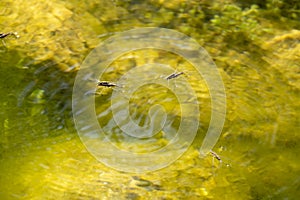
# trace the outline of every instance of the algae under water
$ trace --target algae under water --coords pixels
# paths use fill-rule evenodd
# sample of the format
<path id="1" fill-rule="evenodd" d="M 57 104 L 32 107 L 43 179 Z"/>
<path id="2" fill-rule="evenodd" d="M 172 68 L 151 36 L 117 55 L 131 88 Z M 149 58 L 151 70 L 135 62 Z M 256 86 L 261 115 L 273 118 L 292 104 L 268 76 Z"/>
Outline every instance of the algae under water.
<path id="1" fill-rule="evenodd" d="M 39 1 L 5 0 L 0 2 L 0 33 L 18 32 L 19 38 L 5 38 L 5 45 L 0 45 L 0 182 L 0 199 L 260 199 L 299 199 L 300 171 L 300 162 L 297 158 L 299 152 L 300 112 L 300 44 L 299 3 L 293 2 L 294 6 L 288 5 L 288 1 L 273 1 L 269 0 L 253 5 L 247 1 L 230 0 L 220 1 L 120 1 L 76 0 L 66 1 L 56 0 L 44 2 Z M 122 56 L 112 63 L 105 78 L 117 77 L 128 69 L 153 61 L 173 66 L 176 72 L 184 71 L 184 76 L 169 82 L 176 92 L 176 87 L 183 78 L 191 80 L 191 86 L 197 94 L 201 113 L 198 134 L 192 145 L 185 154 L 169 166 L 158 171 L 143 174 L 123 173 L 107 167 L 91 156 L 80 141 L 72 119 L 71 102 L 73 82 L 78 68 L 88 53 L 103 40 L 102 36 L 124 31 L 135 27 L 163 27 L 178 30 L 195 39 L 209 52 L 217 65 L 226 89 L 227 107 L 226 120 L 222 135 L 214 149 L 218 156 L 222 159 L 222 163 L 210 155 L 200 159 L 198 151 L 210 121 L 210 96 L 204 80 L 195 76 L 189 64 L 182 58 L 168 52 L 149 50 L 136 51 Z M 169 90 L 149 86 L 136 92 L 136 97 L 142 97 L 146 89 L 157 95 L 149 101 L 161 102 L 167 98 L 172 103 L 163 103 L 172 115 L 173 124 L 168 128 L 173 129 L 178 127 L 178 116 L 176 99 Z M 154 149 L 159 148 L 167 143 L 170 135 L 161 140 L 159 134 L 149 143 L 137 144 L 135 140 L 124 139 L 119 132 L 107 132 L 117 146 L 132 150 L 140 151 L 142 145 Z M 138 114 L 147 109 L 148 98 L 132 98 L 130 112 L 138 123 L 143 124 L 147 123 L 147 118 Z M 100 88 L 101 95 L 96 97 L 97 113 L 100 118 L 109 105 L 108 101 L 112 92 L 112 88 Z M 111 119 L 108 114 L 99 122 L 108 126 Z"/>

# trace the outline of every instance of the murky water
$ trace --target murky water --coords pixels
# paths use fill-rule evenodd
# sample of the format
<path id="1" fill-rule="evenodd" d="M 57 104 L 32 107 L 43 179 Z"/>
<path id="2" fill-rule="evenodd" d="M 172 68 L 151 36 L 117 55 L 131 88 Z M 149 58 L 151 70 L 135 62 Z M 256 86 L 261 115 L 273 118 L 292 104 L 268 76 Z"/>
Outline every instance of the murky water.
<path id="1" fill-rule="evenodd" d="M 218 1 L 128 1 L 51 1 L 47 2 L 37 1 L 5 0 L 0 2 L 0 32 L 18 32 L 20 38 L 8 37 L 1 40 L 0 49 L 0 94 L 1 98 L 0 133 L 0 199 L 298 199 L 300 189 L 299 160 L 297 156 L 299 152 L 300 70 L 300 27 L 298 14 L 299 4 L 294 3 L 294 8 L 288 12 L 289 6 L 280 6 L 280 13 L 267 4 L 254 7 L 246 3 L 224 1 L 225 6 Z M 155 74 L 144 77 L 144 71 L 135 72 L 138 78 L 135 84 L 147 78 L 153 78 L 158 84 L 161 79 L 173 90 L 188 96 L 186 88 L 181 88 L 183 80 L 189 80 L 199 102 L 200 116 L 198 134 L 187 152 L 172 164 L 160 170 L 143 174 L 121 172 L 108 167 L 95 159 L 87 150 L 77 134 L 72 115 L 72 96 L 74 80 L 80 65 L 89 52 L 102 41 L 110 36 L 135 27 L 164 27 L 180 31 L 193 38 L 207 50 L 214 60 L 223 79 L 226 91 L 227 107 L 226 121 L 220 139 L 213 149 L 221 158 L 222 163 L 210 153 L 205 158 L 199 157 L 199 150 L 210 122 L 211 112 L 211 103 L 209 91 L 203 78 L 195 74 L 189 63 L 182 58 L 169 52 L 149 50 L 142 50 L 127 54 L 112 63 L 105 75 L 107 80 L 113 80 L 136 66 L 157 62 L 172 66 L 175 72 L 185 72 L 174 82 L 165 80 Z M 95 99 L 96 114 L 108 137 L 117 147 L 136 152 L 159 149 L 168 143 L 179 124 L 178 100 L 172 91 L 152 84 L 144 86 L 135 92 L 129 101 L 131 105 L 129 113 L 137 124 L 145 127 L 156 118 L 158 110 L 151 110 L 153 119 L 147 118 L 150 107 L 156 104 L 162 105 L 169 115 L 166 119 L 171 125 L 155 135 L 152 140 L 131 140 L 129 135 L 124 136 L 111 121 L 110 102 L 113 92 L 122 95 L 115 99 L 126 99 L 126 84 L 121 87 L 111 88 L 100 88 Z M 163 78 L 169 75 L 169 71 L 160 70 Z M 159 115 L 159 121 L 163 121 L 164 117 Z M 152 129 L 161 130 L 154 125 Z M 151 93 L 150 97 L 144 91 Z"/>

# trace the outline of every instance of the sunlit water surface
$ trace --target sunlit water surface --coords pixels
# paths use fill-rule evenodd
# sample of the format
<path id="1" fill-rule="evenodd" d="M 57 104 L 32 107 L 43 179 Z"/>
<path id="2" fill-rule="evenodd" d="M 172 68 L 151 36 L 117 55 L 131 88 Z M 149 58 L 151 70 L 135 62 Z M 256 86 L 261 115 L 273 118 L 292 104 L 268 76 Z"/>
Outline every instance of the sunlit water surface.
<path id="1" fill-rule="evenodd" d="M 179 9 L 179 2 L 155 4 L 140 3 L 133 1 L 127 4 L 119 1 L 55 1 L 48 3 L 33 3 L 21 5 L 19 1 L 13 2 L 6 0 L 0 3 L 1 32 L 18 31 L 20 39 L 8 38 L 0 49 L 0 93 L 1 99 L 0 122 L 0 199 L 297 199 L 300 195 L 299 154 L 299 112 L 300 104 L 299 89 L 300 35 L 299 30 L 278 30 L 273 34 L 265 35 L 260 46 L 240 44 L 228 45 L 222 53 L 220 48 L 225 48 L 217 41 L 205 41 L 200 32 L 192 32 L 180 26 L 187 22 L 187 11 L 181 10 L 182 16 L 174 17 L 174 10 Z M 175 70 L 184 71 L 184 75 L 175 82 L 169 83 L 174 92 L 180 91 L 181 79 L 188 79 L 197 94 L 201 113 L 200 124 L 197 136 L 188 151 L 179 159 L 169 166 L 158 171 L 144 174 L 137 174 L 121 172 L 108 167 L 97 161 L 86 149 L 79 138 L 73 122 L 71 107 L 72 88 L 76 71 L 88 52 L 104 39 L 117 32 L 144 26 L 157 26 L 178 29 L 195 38 L 207 49 L 217 64 L 225 85 L 227 100 L 227 115 L 222 135 L 214 150 L 221 158 L 222 163 L 210 154 L 203 158 L 199 157 L 199 150 L 210 120 L 210 97 L 205 81 L 194 73 L 190 65 L 181 58 L 171 53 L 159 51 L 143 50 L 118 58 L 108 69 L 106 79 L 118 77 L 125 71 L 140 65 L 154 61 L 172 66 Z M 110 100 L 113 92 L 123 92 L 121 88 L 100 88 L 95 98 L 96 112 L 100 123 L 107 132 L 107 136 L 120 148 L 141 152 L 158 149 L 165 145 L 172 136 L 167 134 L 163 138 L 159 133 L 150 141 L 131 140 L 129 136 L 125 136 L 111 123 L 112 117 L 109 112 Z M 169 131 L 178 128 L 178 103 L 173 92 L 159 86 L 147 85 L 135 92 L 130 99 L 130 114 L 139 125 L 148 124 L 147 111 L 152 104 L 161 104 L 168 111 L 170 124 Z M 154 16 L 153 11 L 160 7 L 158 14 Z"/>

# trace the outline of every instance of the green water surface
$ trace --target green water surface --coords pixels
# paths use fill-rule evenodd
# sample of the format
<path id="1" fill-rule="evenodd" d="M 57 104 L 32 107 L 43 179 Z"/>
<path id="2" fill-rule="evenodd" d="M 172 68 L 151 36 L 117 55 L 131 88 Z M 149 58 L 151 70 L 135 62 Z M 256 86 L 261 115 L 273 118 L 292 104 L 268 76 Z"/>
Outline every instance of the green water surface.
<path id="1" fill-rule="evenodd" d="M 300 174 L 299 147 L 300 119 L 300 5 L 298 1 L 288 0 L 245 1 L 239 0 L 189 0 L 175 0 L 171 1 L 157 0 L 140 1 L 136 0 L 83 0 L 64 1 L 60 0 L 43 1 L 33 0 L 1 0 L 0 5 L 0 33 L 18 32 L 20 39 L 8 36 L 0 41 L 0 199 L 173 199 L 298 199 L 300 195 Z M 138 27 L 161 27 L 177 30 L 193 38 L 208 51 L 215 62 L 222 77 L 226 89 L 227 107 L 226 120 L 221 137 L 213 150 L 221 157 L 222 163 L 210 154 L 203 158 L 199 157 L 199 150 L 210 120 L 210 96 L 204 81 L 194 75 L 188 64 L 181 58 L 171 53 L 152 51 L 141 51 L 125 55 L 110 65 L 114 70 L 109 76 L 118 76 L 128 69 L 153 61 L 165 63 L 185 72 L 185 78 L 190 80 L 200 103 L 201 116 L 198 134 L 188 151 L 179 159 L 171 165 L 158 171 L 142 174 L 134 174 L 116 171 L 100 163 L 86 150 L 77 133 L 72 116 L 72 89 L 76 74 L 86 55 L 102 41 L 112 35 Z M 107 109 L 112 89 L 105 88 L 96 98 L 96 110 L 98 114 Z M 146 103 L 142 88 L 131 101 L 133 106 L 130 113 L 142 113 Z M 129 139 L 120 138 L 116 132 L 112 131 L 110 137 L 120 147 L 139 150 L 139 146 Z M 167 90 L 157 101 L 170 97 L 174 102 L 166 105 L 174 119 L 173 129 L 177 127 L 176 99 Z M 165 145 L 168 139 L 161 140 L 157 137 L 149 149 Z M 111 118 L 107 116 L 99 123 L 106 124 Z M 157 95 L 158 88 L 146 89 Z M 140 123 L 146 123 L 146 119 L 138 115 Z"/>

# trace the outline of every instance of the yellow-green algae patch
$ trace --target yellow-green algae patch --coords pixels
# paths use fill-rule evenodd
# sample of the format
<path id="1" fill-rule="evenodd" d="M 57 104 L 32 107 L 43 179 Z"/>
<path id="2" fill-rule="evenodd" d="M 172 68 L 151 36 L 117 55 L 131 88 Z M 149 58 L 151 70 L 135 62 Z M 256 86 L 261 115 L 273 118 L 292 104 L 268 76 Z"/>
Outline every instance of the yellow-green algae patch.
<path id="1" fill-rule="evenodd" d="M 113 199 L 125 199 L 132 196 L 142 199 L 150 197 L 155 198 L 175 199 L 182 198 L 194 199 L 198 198 L 213 199 L 220 199 L 212 193 L 216 187 L 229 188 L 230 184 L 227 179 L 234 178 L 241 182 L 245 182 L 245 180 L 238 177 L 239 171 L 232 172 L 234 168 L 225 165 L 221 167 L 220 163 L 212 164 L 212 157 L 208 157 L 202 160 L 198 158 L 199 155 L 197 150 L 192 148 L 179 160 L 172 165 L 162 170 L 145 174 L 135 174 L 123 173 L 107 167 L 100 163 L 87 152 L 78 138 L 65 137 L 61 137 L 32 143 L 33 146 L 29 149 L 24 149 L 27 153 L 21 157 L 17 156 L 8 160 L 1 168 L 2 173 L 6 173 L 3 179 L 8 184 L 2 185 L 2 189 L 10 193 L 1 194 L 3 198 L 30 199 L 38 199 L 42 198 L 55 199 L 94 199 L 104 198 Z M 249 187 L 243 187 L 238 190 L 232 191 L 229 194 L 238 197 L 240 192 L 245 193 L 241 196 L 248 197 Z M 222 173 L 227 173 L 226 177 L 221 178 Z M 11 176 L 14 176 L 13 181 L 9 181 Z"/>
<path id="2" fill-rule="evenodd" d="M 101 20 L 94 17 L 86 11 L 79 10 L 77 14 L 74 5 L 71 7 L 66 6 L 64 2 L 58 1 L 24 1 L 20 0 L 14 1 L 5 1 L 7 0 L 1 2 L 1 7 L 6 10 L 0 17 L 1 25 L 0 23 L 1 32 L 6 32 L 13 31 L 17 32 L 21 37 L 17 40 L 10 40 L 7 48 L 16 50 L 28 57 L 34 59 L 35 65 L 49 60 L 56 62 L 61 70 L 66 71 L 74 70 L 74 68 L 78 68 L 84 57 L 87 53 L 88 49 L 93 48 L 97 45 L 100 40 L 97 36 L 106 32 L 106 31 Z"/>

